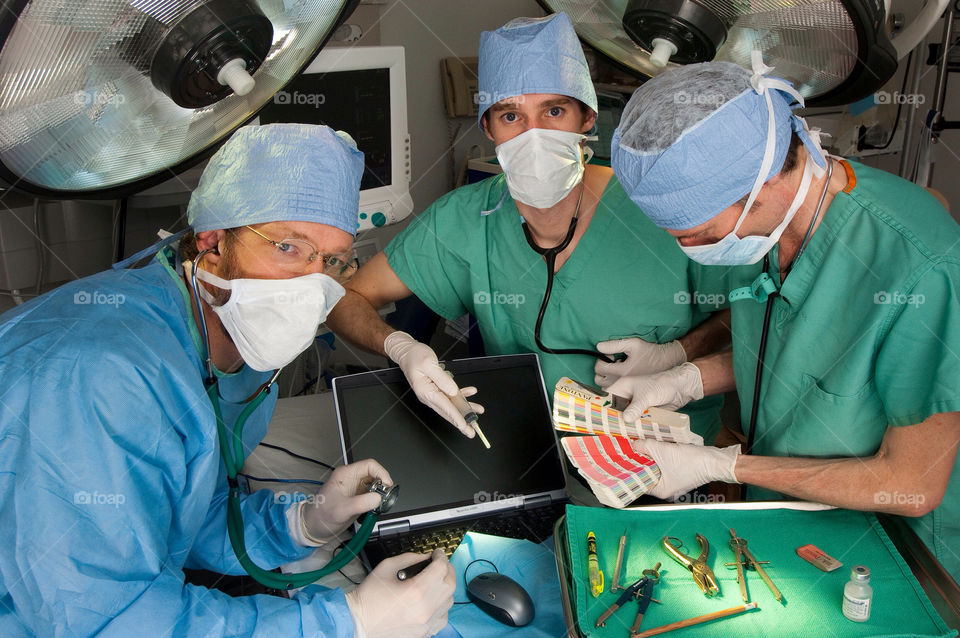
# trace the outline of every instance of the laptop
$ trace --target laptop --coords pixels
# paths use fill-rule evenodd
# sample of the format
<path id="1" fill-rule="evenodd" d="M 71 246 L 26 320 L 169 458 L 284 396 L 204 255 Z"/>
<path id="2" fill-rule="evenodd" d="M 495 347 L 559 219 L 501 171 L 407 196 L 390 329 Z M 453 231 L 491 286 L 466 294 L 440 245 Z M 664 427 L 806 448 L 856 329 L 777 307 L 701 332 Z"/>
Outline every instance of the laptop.
<path id="1" fill-rule="evenodd" d="M 381 515 L 362 554 L 370 569 L 384 558 L 407 551 L 425 552 L 440 546 L 449 556 L 468 530 L 541 542 L 549 536 L 567 501 L 561 451 L 551 419 L 551 412 L 537 354 L 530 353 L 455 360 L 444 363 L 461 387 L 476 386 L 480 392 L 471 398 L 486 408 L 478 423 L 492 446 L 488 451 L 477 436 L 470 440 L 417 399 L 398 367 L 338 377 L 332 381 L 344 462 L 373 458 L 383 465 L 399 488 L 399 497 L 391 510 Z"/>

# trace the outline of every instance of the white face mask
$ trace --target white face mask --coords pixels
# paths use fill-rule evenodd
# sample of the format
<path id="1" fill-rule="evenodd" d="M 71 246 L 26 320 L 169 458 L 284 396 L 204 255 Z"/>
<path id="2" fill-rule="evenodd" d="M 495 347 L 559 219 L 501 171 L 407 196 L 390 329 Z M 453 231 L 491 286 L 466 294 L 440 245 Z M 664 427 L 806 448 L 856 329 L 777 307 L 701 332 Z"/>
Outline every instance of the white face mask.
<path id="1" fill-rule="evenodd" d="M 201 285 L 197 286 L 201 295 L 217 314 L 246 364 L 255 370 L 265 372 L 283 367 L 311 345 L 321 324 L 334 306 L 345 294 L 344 288 L 329 276 L 319 273 L 286 279 L 241 279 L 225 280 L 198 267 L 196 274 L 198 279 L 231 292 L 229 300 L 222 305 L 214 305 L 214 297 Z"/>
<path id="2" fill-rule="evenodd" d="M 749 235 L 743 238 L 738 237 L 737 232 L 750 210 L 745 206 L 733 230 L 716 243 L 690 247 L 680 246 L 681 250 L 691 259 L 705 265 L 744 265 L 756 263 L 775 246 L 807 196 L 812 179 L 814 162 L 808 154 L 799 188 L 782 221 L 768 236 Z"/>
<path id="3" fill-rule="evenodd" d="M 504 172 L 509 190 L 514 199 L 536 208 L 550 208 L 565 197 L 582 179 L 584 168 L 581 142 L 587 138 L 583 134 L 560 130 L 532 128 L 495 147 L 498 160 Z"/>

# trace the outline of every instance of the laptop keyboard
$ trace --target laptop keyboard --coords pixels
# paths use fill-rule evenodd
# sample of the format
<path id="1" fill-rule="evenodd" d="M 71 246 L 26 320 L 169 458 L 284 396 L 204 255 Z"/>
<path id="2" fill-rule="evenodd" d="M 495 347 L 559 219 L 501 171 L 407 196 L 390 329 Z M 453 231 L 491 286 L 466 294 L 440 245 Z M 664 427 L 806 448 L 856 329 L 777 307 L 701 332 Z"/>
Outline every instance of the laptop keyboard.
<path id="1" fill-rule="evenodd" d="M 511 538 L 524 539 L 539 543 L 552 536 L 555 522 L 565 513 L 565 503 L 555 503 L 548 506 L 527 510 L 515 510 L 504 514 L 472 520 L 464 523 L 433 527 L 421 532 L 413 532 L 377 539 L 368 543 L 364 550 L 370 563 L 374 566 L 385 558 L 407 552 L 428 553 L 437 548 L 442 549 L 448 557 L 456 550 L 466 533 L 470 531 Z"/>

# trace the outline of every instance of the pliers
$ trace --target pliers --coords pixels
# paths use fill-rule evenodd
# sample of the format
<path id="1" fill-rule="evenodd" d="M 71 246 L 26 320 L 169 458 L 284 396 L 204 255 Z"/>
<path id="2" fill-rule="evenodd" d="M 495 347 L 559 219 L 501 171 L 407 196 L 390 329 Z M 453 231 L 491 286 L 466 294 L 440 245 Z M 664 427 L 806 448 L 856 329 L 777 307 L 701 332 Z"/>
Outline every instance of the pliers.
<path id="1" fill-rule="evenodd" d="M 640 625 L 649 606 L 650 602 L 654 600 L 652 597 L 653 587 L 659 582 L 660 578 L 659 570 L 661 563 L 657 562 L 653 569 L 643 570 L 644 582 L 642 588 L 637 597 L 638 603 L 638 612 L 630 631 L 631 636 L 638 633 Z"/>
<path id="2" fill-rule="evenodd" d="M 660 565 L 659 561 L 652 570 L 643 570 L 643 577 L 625 589 L 615 603 L 611 605 L 600 615 L 595 624 L 596 628 L 602 627 L 609 618 L 632 598 L 637 598 L 639 607 L 637 616 L 634 625 L 631 629 L 631 634 L 636 633 L 642 619 L 652 599 L 653 586 L 660 580 L 659 570 Z"/>
<path id="3" fill-rule="evenodd" d="M 718 595 L 720 591 L 714 573 L 706 562 L 709 556 L 709 543 L 703 535 L 697 533 L 696 538 L 702 550 L 696 560 L 678 550 L 682 546 L 682 542 L 675 546 L 670 541 L 671 537 L 663 536 L 662 543 L 663 549 L 678 562 L 690 571 L 696 584 L 706 596 Z"/>

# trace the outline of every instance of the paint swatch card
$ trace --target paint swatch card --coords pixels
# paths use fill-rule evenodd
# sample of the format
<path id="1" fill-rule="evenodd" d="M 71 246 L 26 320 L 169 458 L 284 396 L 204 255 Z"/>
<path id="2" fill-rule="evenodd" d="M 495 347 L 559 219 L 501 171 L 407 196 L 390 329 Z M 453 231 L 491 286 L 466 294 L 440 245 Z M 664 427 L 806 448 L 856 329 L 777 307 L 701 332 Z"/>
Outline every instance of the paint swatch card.
<path id="1" fill-rule="evenodd" d="M 601 503 L 610 507 L 623 508 L 653 488 L 660 479 L 661 472 L 655 461 L 633 450 L 628 438 L 605 436 L 569 436 L 561 438 L 561 444 L 570 462 L 577 468 Z"/>
<path id="2" fill-rule="evenodd" d="M 553 404 L 553 420 L 556 430 L 580 434 L 602 434 L 637 439 L 653 439 L 662 441 L 703 445 L 702 437 L 692 432 L 688 415 L 651 406 L 635 423 L 626 423 L 621 416 L 621 411 L 613 407 L 615 400 L 610 394 L 599 394 L 564 376 L 556 385 Z"/>

